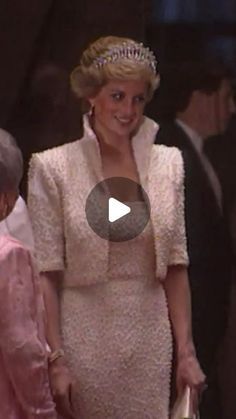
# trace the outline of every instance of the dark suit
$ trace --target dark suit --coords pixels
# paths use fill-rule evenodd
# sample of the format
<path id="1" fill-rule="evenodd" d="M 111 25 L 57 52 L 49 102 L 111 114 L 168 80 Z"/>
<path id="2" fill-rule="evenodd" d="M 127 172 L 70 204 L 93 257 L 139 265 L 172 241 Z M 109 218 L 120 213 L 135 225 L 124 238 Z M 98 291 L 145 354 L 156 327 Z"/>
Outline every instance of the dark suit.
<path id="1" fill-rule="evenodd" d="M 205 147 L 205 151 L 213 165 L 222 185 L 223 192 L 226 206 L 226 212 L 230 220 L 232 211 L 234 211 L 235 204 L 236 200 L 236 143 L 235 139 L 236 135 L 236 115 L 234 114 L 231 118 L 229 125 L 224 135 L 218 136 L 213 137 L 206 141 Z"/>
<path id="2" fill-rule="evenodd" d="M 227 331 L 224 343 L 224 349 L 221 360 L 221 367 L 220 371 L 221 381 L 221 389 L 224 401 L 224 418 L 236 419 L 235 383 L 236 361 L 235 352 L 236 354 L 236 265 L 236 143 L 235 139 L 236 135 L 236 115 L 233 114 L 230 123 L 224 135 L 218 136 L 210 139 L 206 141 L 205 149 L 218 175 L 221 182 L 225 200 L 226 213 L 231 237 L 233 252 L 233 266 L 231 289 L 231 294 L 229 316 Z"/>
<path id="3" fill-rule="evenodd" d="M 188 250 L 190 260 L 189 273 L 190 286 L 192 298 L 193 335 L 199 361 L 210 382 L 212 375 L 212 368 L 220 344 L 225 331 L 229 293 L 230 271 L 230 264 L 229 241 L 224 221 L 208 176 L 194 147 L 182 128 L 174 122 L 162 123 L 155 142 L 171 146 L 176 146 L 182 151 L 185 168 L 185 209 Z M 212 399 L 205 410 L 203 402 L 202 412 L 204 419 L 213 419 L 220 418 L 218 400 Z M 211 387 L 210 383 L 208 392 L 210 395 Z"/>

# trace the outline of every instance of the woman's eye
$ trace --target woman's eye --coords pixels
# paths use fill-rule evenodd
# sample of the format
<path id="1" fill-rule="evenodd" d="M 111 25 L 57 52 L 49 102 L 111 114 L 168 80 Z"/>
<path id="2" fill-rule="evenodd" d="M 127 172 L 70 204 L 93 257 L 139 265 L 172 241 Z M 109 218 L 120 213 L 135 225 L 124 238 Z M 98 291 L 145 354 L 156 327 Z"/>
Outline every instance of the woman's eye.
<path id="1" fill-rule="evenodd" d="M 145 100 L 144 96 L 138 96 L 136 97 L 135 98 L 135 102 L 139 103 L 143 103 Z"/>
<path id="2" fill-rule="evenodd" d="M 110 96 L 116 101 L 118 101 L 122 99 L 122 95 L 119 93 L 114 93 Z"/>

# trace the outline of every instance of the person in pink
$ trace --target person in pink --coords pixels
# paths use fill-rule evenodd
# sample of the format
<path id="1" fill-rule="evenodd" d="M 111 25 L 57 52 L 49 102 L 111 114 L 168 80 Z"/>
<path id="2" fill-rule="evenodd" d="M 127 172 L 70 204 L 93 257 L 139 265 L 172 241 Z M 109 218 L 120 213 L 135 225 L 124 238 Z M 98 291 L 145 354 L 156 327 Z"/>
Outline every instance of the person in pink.
<path id="1" fill-rule="evenodd" d="M 56 419 L 57 415 L 51 394 L 48 373 L 48 363 L 44 333 L 43 308 L 43 300 L 40 290 L 39 278 L 35 269 L 30 252 L 17 240 L 7 235 L 1 235 L 0 240 L 0 392 L 1 396 L 0 409 L 0 419 Z M 0 141 L 0 221 L 4 220 L 10 213 L 18 196 L 18 186 L 23 172 L 22 156 L 11 135 L 4 137 L 4 141 Z"/>

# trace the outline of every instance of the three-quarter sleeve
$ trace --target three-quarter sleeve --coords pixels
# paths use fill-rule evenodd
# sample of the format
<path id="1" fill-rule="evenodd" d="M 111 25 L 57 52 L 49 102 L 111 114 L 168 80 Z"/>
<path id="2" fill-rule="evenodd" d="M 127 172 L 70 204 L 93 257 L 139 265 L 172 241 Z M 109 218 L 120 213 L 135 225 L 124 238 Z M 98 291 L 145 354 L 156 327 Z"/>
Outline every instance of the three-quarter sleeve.
<path id="1" fill-rule="evenodd" d="M 28 206 L 31 218 L 35 243 L 35 251 L 39 269 L 41 271 L 64 270 L 64 242 L 63 223 L 61 199 L 59 188 L 50 166 L 39 154 L 34 154 L 31 160 L 29 174 L 28 199 Z"/>
<path id="2" fill-rule="evenodd" d="M 8 250 L 1 251 L 0 260 L 0 345 L 2 356 L 7 374 L 18 401 L 25 413 L 27 418 L 56 419 L 57 417 L 51 395 L 48 376 L 46 348 L 44 336 L 42 335 L 43 325 L 42 312 L 39 306 L 41 296 L 37 284 L 38 279 L 34 272 L 29 252 L 16 243 L 15 245 L 10 245 Z"/>
<path id="3" fill-rule="evenodd" d="M 169 257 L 169 265 L 188 265 L 189 261 L 187 250 L 186 228 L 185 224 L 184 195 L 184 165 L 182 155 L 179 149 L 176 155 L 176 160 L 174 166 L 174 176 L 175 198 L 173 232 L 170 250 Z"/>

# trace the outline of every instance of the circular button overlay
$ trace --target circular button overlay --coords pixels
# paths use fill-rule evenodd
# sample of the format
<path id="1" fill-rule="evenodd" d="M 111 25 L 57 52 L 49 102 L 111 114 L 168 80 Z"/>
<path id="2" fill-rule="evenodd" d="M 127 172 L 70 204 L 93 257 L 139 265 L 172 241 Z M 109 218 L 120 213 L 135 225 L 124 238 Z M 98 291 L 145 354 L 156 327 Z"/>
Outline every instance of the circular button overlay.
<path id="1" fill-rule="evenodd" d="M 85 208 L 87 220 L 89 225 L 96 234 L 102 238 L 114 242 L 120 242 L 130 240 L 142 233 L 148 222 L 150 217 L 150 203 L 147 194 L 141 185 L 127 178 L 121 177 L 112 177 L 98 183 L 91 191 L 87 199 Z"/>

